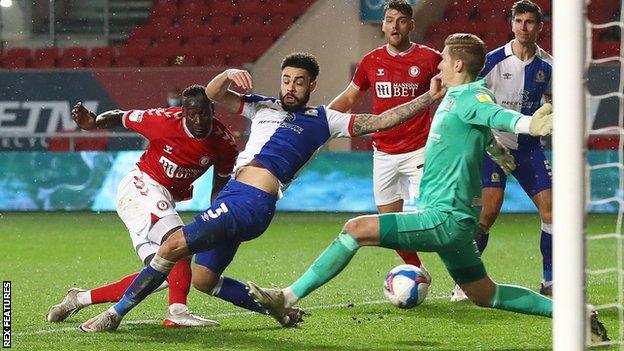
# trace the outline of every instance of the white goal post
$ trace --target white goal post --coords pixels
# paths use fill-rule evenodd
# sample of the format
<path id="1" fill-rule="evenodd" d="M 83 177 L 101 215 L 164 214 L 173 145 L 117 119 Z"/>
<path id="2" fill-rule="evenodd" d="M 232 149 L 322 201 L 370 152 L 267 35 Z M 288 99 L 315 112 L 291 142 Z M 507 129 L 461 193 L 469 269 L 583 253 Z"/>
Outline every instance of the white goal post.
<path id="1" fill-rule="evenodd" d="M 553 275 L 554 279 L 553 346 L 554 351 L 573 351 L 585 349 L 586 328 L 585 324 L 585 217 L 586 213 L 585 150 L 585 134 L 586 128 L 584 83 L 586 71 L 586 35 L 585 26 L 587 5 L 584 0 L 553 0 L 553 103 L 556 113 L 553 130 L 553 222 Z"/>

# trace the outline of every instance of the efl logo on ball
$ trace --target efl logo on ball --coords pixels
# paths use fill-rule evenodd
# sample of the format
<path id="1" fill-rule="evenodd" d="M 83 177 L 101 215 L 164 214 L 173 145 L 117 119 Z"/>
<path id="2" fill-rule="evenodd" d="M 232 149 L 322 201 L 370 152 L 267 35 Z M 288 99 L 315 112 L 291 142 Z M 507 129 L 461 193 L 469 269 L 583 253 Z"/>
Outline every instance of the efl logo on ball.
<path id="1" fill-rule="evenodd" d="M 384 293 L 391 303 L 400 308 L 408 309 L 420 305 L 425 299 L 431 282 L 431 278 L 429 274 L 424 268 L 420 268 L 413 265 L 404 264 L 394 268 L 387 274 L 384 285 Z"/>

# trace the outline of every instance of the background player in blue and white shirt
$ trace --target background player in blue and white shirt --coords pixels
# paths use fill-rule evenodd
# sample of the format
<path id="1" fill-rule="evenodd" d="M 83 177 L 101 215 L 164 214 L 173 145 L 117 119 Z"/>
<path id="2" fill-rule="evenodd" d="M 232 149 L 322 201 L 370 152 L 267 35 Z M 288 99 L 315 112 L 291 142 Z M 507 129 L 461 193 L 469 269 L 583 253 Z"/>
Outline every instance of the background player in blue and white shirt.
<path id="1" fill-rule="evenodd" d="M 542 104 L 542 99 L 551 100 L 552 56 L 536 44 L 538 37 L 544 26 L 542 12 L 539 6 L 528 0 L 516 1 L 512 7 L 512 30 L 515 38 L 510 42 L 488 53 L 485 66 L 479 76 L 486 78 L 488 87 L 494 92 L 497 103 L 506 108 L 518 111 L 526 115 L 532 115 Z M 515 159 L 516 167 L 512 174 L 535 204 L 541 217 L 541 231 L 540 248 L 542 255 L 543 278 L 540 288 L 540 293 L 552 296 L 552 203 L 551 168 L 545 156 L 539 137 L 502 132 L 492 130 L 494 134 L 502 144 L 509 148 Z M 482 253 L 488 242 L 489 231 L 499 214 L 504 198 L 504 191 L 507 178 L 503 170 L 488 157 L 484 157 L 483 173 L 482 208 L 477 236 L 477 246 Z M 462 293 L 455 288 L 451 301 L 463 299 Z"/>
<path id="2" fill-rule="evenodd" d="M 232 111 L 237 111 L 252 120 L 250 136 L 244 151 L 240 153 L 235 168 L 235 178 L 229 181 L 209 209 L 197 215 L 194 222 L 176 231 L 166 239 L 153 259 L 139 274 L 127 290 L 120 301 L 108 310 L 82 324 L 81 330 L 91 332 L 115 331 L 123 316 L 161 284 L 177 260 L 196 253 L 196 263 L 215 273 L 229 264 L 240 243 L 258 237 L 266 230 L 273 216 L 280 191 L 294 179 L 299 171 L 318 151 L 329 140 L 336 137 L 358 136 L 390 128 L 408 120 L 443 96 L 445 92 L 439 78 L 432 79 L 430 91 L 410 101 L 377 115 L 367 114 L 356 115 L 338 112 L 324 107 L 307 107 L 310 93 L 315 90 L 319 67 L 315 57 L 304 53 L 297 53 L 286 56 L 281 65 L 281 82 L 279 99 L 253 95 L 241 95 L 228 89 L 232 82 L 244 90 L 251 90 L 253 86 L 251 75 L 245 70 L 229 69 L 214 78 L 206 87 L 206 93 L 211 99 Z M 291 309 L 271 315 L 284 326 L 295 325 L 300 315 L 298 310 Z M 206 284 L 216 284 L 216 279 L 211 280 L 211 276 L 203 275 Z"/>

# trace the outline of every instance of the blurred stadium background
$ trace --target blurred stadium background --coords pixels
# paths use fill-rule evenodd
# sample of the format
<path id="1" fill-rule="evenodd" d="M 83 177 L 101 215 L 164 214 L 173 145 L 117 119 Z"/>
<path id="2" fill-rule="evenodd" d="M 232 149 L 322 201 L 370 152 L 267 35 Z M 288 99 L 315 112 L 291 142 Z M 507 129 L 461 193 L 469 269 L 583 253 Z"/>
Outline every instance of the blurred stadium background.
<path id="1" fill-rule="evenodd" d="M 0 171 L 0 211 L 63 210 L 114 210 L 114 194 L 118 180 L 137 159 L 144 145 L 143 138 L 123 130 L 92 133 L 79 132 L 70 117 L 71 106 L 79 100 L 98 113 L 111 109 L 151 108 L 165 106 L 167 90 L 196 83 L 205 84 L 225 67 L 241 67 L 252 71 L 257 94 L 276 95 L 279 66 L 282 56 L 293 51 L 309 51 L 317 56 L 321 66 L 318 89 L 311 99 L 314 104 L 326 104 L 346 86 L 359 59 L 365 52 L 384 43 L 380 23 L 384 0 L 154 0 L 39 0 L 35 1 L 1 0 L 0 5 Z M 328 211 L 373 212 L 371 145 L 370 138 L 334 141 L 302 174 L 279 204 L 279 209 L 291 211 Z M 413 40 L 441 50 L 444 37 L 455 32 L 472 32 L 482 37 L 490 50 L 507 42 L 512 36 L 509 23 L 512 0 L 414 0 L 416 27 Z M 587 85 L 593 95 L 617 90 L 621 72 L 618 61 L 593 65 L 589 70 Z M 619 99 L 615 97 L 591 101 L 589 118 L 593 129 L 618 125 Z M 593 59 L 620 55 L 620 28 L 593 30 L 591 46 Z M 610 168 L 591 173 L 592 198 L 622 196 L 617 169 Z M 604 163 L 617 158 L 619 135 L 600 135 L 588 139 L 590 163 Z M 590 21 L 598 23 L 620 20 L 620 2 L 616 0 L 592 0 L 588 13 Z M 535 209 L 517 184 L 511 183 L 503 210 L 507 212 L 531 212 Z M 198 181 L 195 200 L 180 204 L 180 210 L 200 210 L 206 207 L 211 182 Z M 248 126 L 243 118 L 219 111 L 220 117 L 235 133 L 240 146 L 244 145 Z M 547 16 L 539 46 L 551 51 L 551 1 L 537 0 Z M 616 212 L 616 203 L 591 207 L 593 212 Z M 370 111 L 369 98 L 356 111 Z"/>

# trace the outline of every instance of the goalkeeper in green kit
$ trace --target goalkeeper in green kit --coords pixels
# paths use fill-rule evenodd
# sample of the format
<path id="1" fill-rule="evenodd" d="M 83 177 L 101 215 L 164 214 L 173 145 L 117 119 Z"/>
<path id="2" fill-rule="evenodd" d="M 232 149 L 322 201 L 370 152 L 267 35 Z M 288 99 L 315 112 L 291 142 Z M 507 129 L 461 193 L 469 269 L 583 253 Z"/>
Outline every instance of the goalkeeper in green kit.
<path id="1" fill-rule="evenodd" d="M 478 214 L 472 206 L 481 195 L 481 173 L 485 149 L 507 174 L 515 167 L 513 156 L 493 136 L 490 129 L 541 136 L 550 134 L 552 127 L 552 110 L 550 104 L 543 105 L 533 116 L 525 116 L 517 112 L 505 109 L 495 103 L 493 93 L 487 88 L 484 80 L 475 80 L 485 61 L 484 42 L 473 34 L 453 34 L 446 39 L 438 78 L 448 90 L 434 116 L 425 149 L 425 163 L 417 211 L 388 214 L 361 216 L 347 221 L 339 235 L 300 278 L 286 289 L 263 289 L 249 281 L 249 294 L 273 314 L 285 313 L 287 309 L 340 273 L 361 246 L 380 246 L 384 248 L 423 252 L 437 252 L 454 281 L 459 284 L 470 300 L 479 306 L 548 317 L 552 317 L 552 300 L 524 287 L 496 283 L 488 276 L 475 242 Z M 595 342 L 608 340 L 605 328 L 597 319 L 594 311 L 590 315 L 592 338 Z"/>

